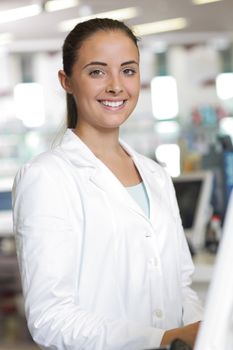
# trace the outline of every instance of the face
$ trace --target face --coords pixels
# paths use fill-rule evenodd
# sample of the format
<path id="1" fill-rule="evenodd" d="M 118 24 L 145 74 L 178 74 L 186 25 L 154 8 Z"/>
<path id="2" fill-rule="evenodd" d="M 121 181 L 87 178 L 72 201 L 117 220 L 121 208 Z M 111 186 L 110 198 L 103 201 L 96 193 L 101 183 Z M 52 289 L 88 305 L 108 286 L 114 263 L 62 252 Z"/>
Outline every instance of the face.
<path id="1" fill-rule="evenodd" d="M 99 31 L 84 41 L 78 53 L 78 58 L 73 67 L 71 76 L 67 77 L 64 72 L 60 71 L 60 79 L 62 85 L 68 93 L 72 93 L 76 102 L 78 111 L 78 123 L 75 129 L 84 128 L 110 129 L 119 127 L 129 116 L 135 107 L 138 99 L 140 85 L 139 64 L 139 56 L 138 49 L 130 38 L 124 33 L 120 31 Z"/>

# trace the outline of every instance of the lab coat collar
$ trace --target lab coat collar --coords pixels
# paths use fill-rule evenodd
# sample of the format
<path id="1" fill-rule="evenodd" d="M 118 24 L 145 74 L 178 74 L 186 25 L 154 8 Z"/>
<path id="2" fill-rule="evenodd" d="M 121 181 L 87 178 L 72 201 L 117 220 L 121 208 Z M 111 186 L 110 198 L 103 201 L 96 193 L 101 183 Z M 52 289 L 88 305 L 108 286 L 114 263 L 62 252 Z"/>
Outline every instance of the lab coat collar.
<path id="1" fill-rule="evenodd" d="M 71 130 L 73 129 L 67 129 L 62 139 L 60 147 L 65 153 L 69 160 L 75 165 L 79 166 L 94 167 L 98 167 L 100 162 L 98 159 L 82 140 Z M 155 163 L 143 156 L 139 154 L 128 145 L 127 143 L 120 139 L 119 141 L 121 145 L 130 156 L 134 160 L 136 165 L 143 166 L 144 169 L 153 173 L 157 171 L 157 168 Z"/>
<path id="2" fill-rule="evenodd" d="M 160 225 L 162 221 L 162 211 L 160 206 L 162 193 L 165 182 L 164 171 L 161 166 L 151 159 L 140 154 L 135 151 L 126 143 L 124 141 L 120 140 L 121 145 L 132 158 L 140 174 L 146 188 L 147 194 L 149 199 L 150 213 L 150 224 L 152 224 L 153 229 L 158 232 Z M 148 219 L 147 217 L 144 218 Z"/>
<path id="3" fill-rule="evenodd" d="M 62 151 L 65 152 L 65 157 L 74 165 L 78 167 L 87 167 L 93 169 L 89 173 L 89 180 L 101 189 L 123 202 L 133 210 L 148 219 L 142 210 L 131 197 L 120 182 L 110 171 L 93 153 L 86 145 L 70 128 L 65 133 L 60 146 Z M 159 209 L 159 206 L 155 205 L 154 196 L 156 197 L 156 201 L 158 204 L 161 194 L 161 187 L 164 181 L 164 176 L 160 175 L 162 170 L 159 165 L 154 162 L 150 159 L 134 151 L 128 144 L 121 140 L 119 140 L 121 145 L 132 158 L 145 184 L 149 199 L 150 205 L 150 213 L 158 213 Z M 153 215 L 150 216 L 153 222 Z"/>
<path id="4" fill-rule="evenodd" d="M 81 167 L 83 166 L 86 167 L 97 167 L 98 163 L 98 161 L 96 157 L 93 153 L 81 139 L 74 133 L 72 129 L 67 129 L 61 141 L 60 148 L 65 154 L 65 156 L 73 165 Z"/>

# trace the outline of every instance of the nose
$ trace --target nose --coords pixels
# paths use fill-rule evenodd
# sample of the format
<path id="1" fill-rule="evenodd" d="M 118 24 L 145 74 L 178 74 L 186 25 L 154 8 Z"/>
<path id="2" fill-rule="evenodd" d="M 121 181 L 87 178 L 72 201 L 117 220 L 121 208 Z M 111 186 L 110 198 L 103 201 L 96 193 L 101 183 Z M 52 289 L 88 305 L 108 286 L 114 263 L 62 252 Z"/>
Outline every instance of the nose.
<path id="1" fill-rule="evenodd" d="M 116 95 L 123 91 L 123 88 L 122 83 L 120 77 L 116 76 L 111 76 L 106 87 L 106 92 Z"/>

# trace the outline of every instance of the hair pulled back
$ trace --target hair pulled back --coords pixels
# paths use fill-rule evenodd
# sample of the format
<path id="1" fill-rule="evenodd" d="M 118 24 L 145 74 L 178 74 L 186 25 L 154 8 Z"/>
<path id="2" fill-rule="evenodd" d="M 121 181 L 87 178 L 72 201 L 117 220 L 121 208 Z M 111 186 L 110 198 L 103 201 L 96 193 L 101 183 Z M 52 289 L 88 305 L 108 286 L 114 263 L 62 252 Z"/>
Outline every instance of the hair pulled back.
<path id="1" fill-rule="evenodd" d="M 127 35 L 132 41 L 138 49 L 138 39 L 127 25 L 120 21 L 107 18 L 95 18 L 90 20 L 83 22 L 77 24 L 73 29 L 67 36 L 64 42 L 62 50 L 63 58 L 63 70 L 67 76 L 71 76 L 73 67 L 75 62 L 78 58 L 78 53 L 84 41 L 88 38 L 94 34 L 99 31 L 121 31 Z M 67 115 L 67 128 L 75 128 L 77 123 L 78 117 L 78 113 L 76 104 L 72 94 L 66 93 Z"/>

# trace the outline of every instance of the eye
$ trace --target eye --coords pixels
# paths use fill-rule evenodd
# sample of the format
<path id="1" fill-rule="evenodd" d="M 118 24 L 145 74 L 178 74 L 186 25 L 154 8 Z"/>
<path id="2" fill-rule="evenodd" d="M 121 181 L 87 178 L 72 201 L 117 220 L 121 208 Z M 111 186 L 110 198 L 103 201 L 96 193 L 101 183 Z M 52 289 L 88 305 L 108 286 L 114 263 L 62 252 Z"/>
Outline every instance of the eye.
<path id="1" fill-rule="evenodd" d="M 98 69 L 95 69 L 89 72 L 89 74 L 90 76 L 95 77 L 99 77 L 105 74 L 104 73 L 104 72 Z"/>
<path id="2" fill-rule="evenodd" d="M 132 75 L 136 74 L 136 70 L 132 68 L 125 68 L 123 71 L 124 74 L 128 76 L 132 76 Z"/>

